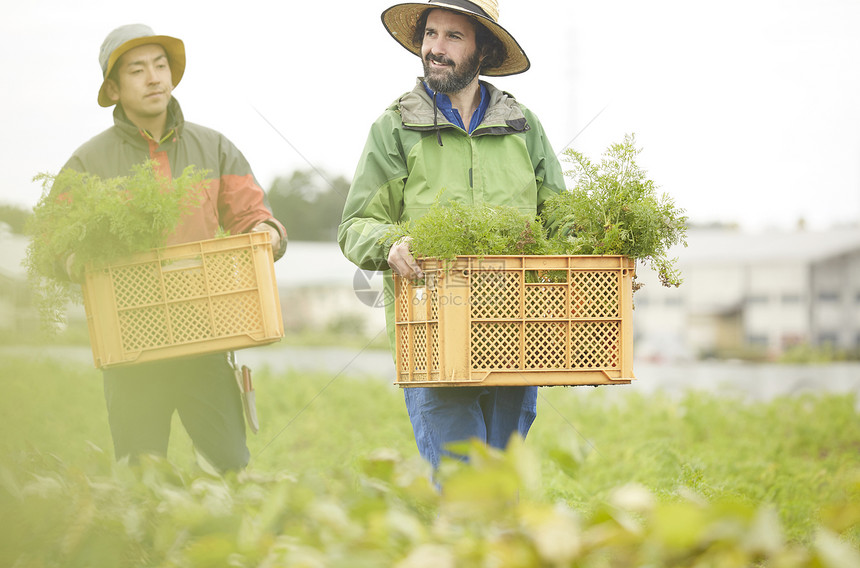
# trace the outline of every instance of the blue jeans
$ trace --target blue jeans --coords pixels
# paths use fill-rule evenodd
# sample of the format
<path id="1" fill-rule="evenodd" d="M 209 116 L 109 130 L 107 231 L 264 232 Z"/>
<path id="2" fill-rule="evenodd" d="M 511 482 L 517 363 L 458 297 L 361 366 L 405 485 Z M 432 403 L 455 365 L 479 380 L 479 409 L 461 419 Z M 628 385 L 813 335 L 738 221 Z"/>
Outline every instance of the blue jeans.
<path id="1" fill-rule="evenodd" d="M 404 387 L 405 400 L 420 455 L 432 465 L 434 469 L 438 468 L 442 454 L 459 459 L 466 459 L 445 449 L 449 443 L 475 438 L 492 447 L 504 449 L 514 432 L 525 438 L 536 416 L 537 387 Z"/>

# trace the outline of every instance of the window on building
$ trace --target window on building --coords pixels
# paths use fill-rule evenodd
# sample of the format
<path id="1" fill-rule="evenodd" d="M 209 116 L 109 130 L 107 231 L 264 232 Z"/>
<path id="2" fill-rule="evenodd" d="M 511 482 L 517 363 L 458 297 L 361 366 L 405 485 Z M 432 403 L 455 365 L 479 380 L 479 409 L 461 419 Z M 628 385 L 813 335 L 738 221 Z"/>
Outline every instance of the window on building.
<path id="1" fill-rule="evenodd" d="M 766 347 L 768 344 L 768 337 L 763 334 L 751 334 L 747 336 L 747 343 L 752 346 L 761 347 Z"/>
<path id="2" fill-rule="evenodd" d="M 821 302 L 838 302 L 840 298 L 840 294 L 837 292 L 827 291 L 823 291 L 818 293 L 818 300 Z"/>
<path id="3" fill-rule="evenodd" d="M 800 294 L 785 293 L 781 297 L 781 303 L 786 304 L 793 305 L 801 303 L 802 298 Z"/>
<path id="4" fill-rule="evenodd" d="M 822 332 L 818 334 L 818 342 L 819 346 L 823 346 L 827 345 L 834 346 L 838 343 L 838 335 L 834 332 Z"/>
<path id="5" fill-rule="evenodd" d="M 749 296 L 748 295 L 746 302 L 751 305 L 758 305 L 767 304 L 769 299 L 767 295 L 761 294 L 754 294 Z"/>

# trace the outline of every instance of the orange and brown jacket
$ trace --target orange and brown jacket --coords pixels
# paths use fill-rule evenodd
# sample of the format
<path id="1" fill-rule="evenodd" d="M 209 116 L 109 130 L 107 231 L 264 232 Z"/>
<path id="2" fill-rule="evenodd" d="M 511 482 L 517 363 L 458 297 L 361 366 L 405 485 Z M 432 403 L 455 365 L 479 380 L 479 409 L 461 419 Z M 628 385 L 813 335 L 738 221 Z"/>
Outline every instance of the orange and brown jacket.
<path id="1" fill-rule="evenodd" d="M 281 235 L 281 250 L 274 251 L 276 260 L 283 255 L 287 242 L 285 227 L 272 216 L 266 201 L 265 193 L 257 182 L 247 161 L 241 153 L 225 136 L 214 130 L 185 121 L 179 104 L 174 97 L 168 105 L 167 134 L 160 140 L 156 140 L 130 122 L 119 105 L 114 109 L 114 125 L 96 136 L 77 149 L 64 167 L 106 178 L 129 175 L 132 166 L 150 160 L 156 160 L 160 173 L 174 177 L 173 173 L 180 175 L 187 166 L 194 166 L 199 170 L 206 170 L 210 179 L 204 199 L 199 206 L 186 215 L 175 231 L 168 239 L 168 244 L 173 244 L 214 238 L 219 227 L 234 234 L 247 232 L 263 221 L 275 227 Z"/>

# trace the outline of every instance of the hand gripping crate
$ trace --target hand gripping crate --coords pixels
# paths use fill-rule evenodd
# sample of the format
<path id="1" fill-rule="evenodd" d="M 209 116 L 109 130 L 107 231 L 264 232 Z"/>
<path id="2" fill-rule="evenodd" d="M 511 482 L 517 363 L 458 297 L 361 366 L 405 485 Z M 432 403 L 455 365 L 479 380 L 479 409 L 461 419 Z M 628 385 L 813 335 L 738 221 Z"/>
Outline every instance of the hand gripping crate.
<path id="1" fill-rule="evenodd" d="M 283 324 L 273 264 L 272 246 L 268 232 L 254 232 L 239 235 L 169 246 L 137 254 L 126 259 L 101 266 L 88 266 L 82 288 L 95 366 L 101 368 L 260 346 L 278 341 L 283 337 Z"/>
<path id="2" fill-rule="evenodd" d="M 398 386 L 540 386 L 629 384 L 634 377 L 632 367 L 632 281 L 635 274 L 635 260 L 621 256 L 461 256 L 450 262 L 433 259 L 419 259 L 426 278 L 421 282 L 395 276 L 396 380 Z"/>

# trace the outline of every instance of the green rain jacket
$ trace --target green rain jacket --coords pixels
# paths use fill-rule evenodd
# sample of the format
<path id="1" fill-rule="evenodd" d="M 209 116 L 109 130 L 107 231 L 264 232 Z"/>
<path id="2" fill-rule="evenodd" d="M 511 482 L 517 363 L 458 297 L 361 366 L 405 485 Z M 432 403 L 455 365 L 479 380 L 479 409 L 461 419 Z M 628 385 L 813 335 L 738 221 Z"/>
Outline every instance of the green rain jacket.
<path id="1" fill-rule="evenodd" d="M 445 119 L 437 110 L 419 78 L 415 88 L 398 99 L 373 123 L 347 198 L 338 232 L 338 241 L 345 256 L 360 268 L 367 270 L 384 270 L 385 299 L 393 298 L 393 280 L 387 262 L 388 248 L 378 242 L 391 224 L 423 216 L 437 199 L 472 204 L 483 203 L 516 207 L 524 213 L 535 215 L 546 199 L 564 189 L 564 180 L 560 165 L 537 117 L 508 94 L 485 82 L 490 100 L 482 123 L 470 134 Z M 389 339 L 393 346 L 394 323 L 394 305 L 387 301 L 386 316 Z"/>

